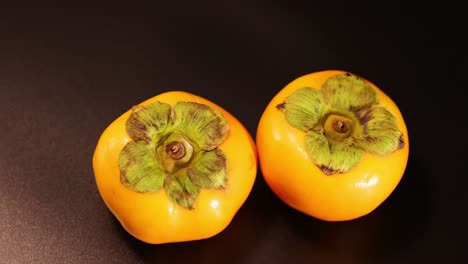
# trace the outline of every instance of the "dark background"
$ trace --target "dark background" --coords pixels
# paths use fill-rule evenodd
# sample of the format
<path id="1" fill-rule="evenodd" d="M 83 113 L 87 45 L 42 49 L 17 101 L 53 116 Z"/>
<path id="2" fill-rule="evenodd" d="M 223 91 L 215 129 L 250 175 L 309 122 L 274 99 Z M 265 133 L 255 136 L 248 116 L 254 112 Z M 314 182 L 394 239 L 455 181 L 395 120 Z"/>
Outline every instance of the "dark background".
<path id="1" fill-rule="evenodd" d="M 16 8 L 1 7 L 0 15 L 0 263 L 375 263 L 462 263 L 467 260 L 466 173 L 466 97 L 461 93 L 466 87 L 466 47 L 465 6 L 447 1 L 422 5 L 375 1 L 375 4 L 358 4 L 353 1 L 338 3 L 327 1 L 232 1 L 223 3 L 215 1 L 194 1 L 189 4 L 118 5 L 57 8 L 23 6 Z M 95 185 L 91 159 L 98 137 L 108 124 L 133 105 L 164 91 L 183 90 L 200 95 L 221 105 L 237 117 L 254 137 L 259 118 L 270 99 L 289 82 L 302 75 L 323 69 L 342 69 L 363 76 L 375 83 L 395 101 L 405 117 L 410 137 L 410 157 L 406 172 L 399 186 L 381 206 L 369 215 L 353 221 L 338 223 L 326 223 L 303 215 L 287 207 L 271 193 L 259 173 L 251 194 L 228 228 L 215 237 L 200 241 L 149 246 L 129 236 L 105 207 Z"/>

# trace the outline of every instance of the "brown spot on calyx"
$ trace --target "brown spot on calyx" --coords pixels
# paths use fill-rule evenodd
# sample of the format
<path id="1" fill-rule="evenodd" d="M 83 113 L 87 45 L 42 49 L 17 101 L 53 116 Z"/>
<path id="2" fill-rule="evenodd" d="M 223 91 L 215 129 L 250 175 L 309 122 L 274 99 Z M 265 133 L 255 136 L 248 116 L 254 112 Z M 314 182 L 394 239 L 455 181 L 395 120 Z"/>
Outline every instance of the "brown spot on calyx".
<path id="1" fill-rule="evenodd" d="M 173 176 L 171 174 L 167 174 L 167 175 L 164 180 L 164 188 L 168 188 L 168 187 L 173 179 Z"/>
<path id="2" fill-rule="evenodd" d="M 398 139 L 398 145 L 397 149 L 403 149 L 405 145 L 405 143 L 404 138 L 402 133 Z"/>
<path id="3" fill-rule="evenodd" d="M 132 164 L 137 164 L 138 162 L 138 157 L 135 155 L 127 155 L 127 161 L 125 165 L 125 166 L 134 165 Z"/>
<path id="4" fill-rule="evenodd" d="M 187 114 L 190 118 L 188 119 L 193 119 L 197 117 L 197 111 L 194 109 L 190 109 Z"/>
<path id="5" fill-rule="evenodd" d="M 285 108 L 286 102 L 283 102 L 279 104 L 276 106 L 277 109 L 283 111 Z"/>
<path id="6" fill-rule="evenodd" d="M 135 124 L 135 125 L 138 130 L 145 131 L 147 130 L 145 125 L 137 121 L 133 123 Z"/>
<path id="7" fill-rule="evenodd" d="M 366 135 L 362 138 L 369 143 L 377 143 L 379 140 L 380 139 L 367 135 Z"/>
<path id="8" fill-rule="evenodd" d="M 125 174 L 121 172 L 120 177 L 120 182 L 124 184 L 128 184 L 129 183 L 128 179 L 125 175 Z"/>
<path id="9" fill-rule="evenodd" d="M 127 121 L 126 125 L 126 129 L 129 136 L 134 140 L 143 140 L 147 142 L 151 142 L 151 139 L 147 133 L 148 129 L 144 124 L 139 121 L 137 117 L 136 118 L 137 113 L 132 113 Z"/>
<path id="10" fill-rule="evenodd" d="M 170 142 L 172 143 L 167 144 L 165 149 L 167 154 L 173 159 L 176 160 L 178 160 L 184 157 L 185 155 L 185 149 L 184 145 L 180 142 L 176 141 Z"/>
<path id="11" fill-rule="evenodd" d="M 318 165 L 319 169 L 325 174 L 328 176 L 338 173 L 340 173 L 340 171 L 333 169 L 333 168 L 326 165 Z"/>
<path id="12" fill-rule="evenodd" d="M 352 113 L 353 111 L 355 115 L 361 125 L 363 125 L 373 119 L 371 106 L 368 105 L 366 106 L 355 109 L 352 109 Z"/>
<path id="13" fill-rule="evenodd" d="M 174 110 L 172 109 L 174 108 L 171 108 L 168 114 L 168 119 L 174 122 L 176 119 L 176 114 Z"/>
<path id="14" fill-rule="evenodd" d="M 133 112 L 139 112 L 137 111 L 145 110 L 146 108 L 145 106 L 141 105 L 135 105 L 131 108 Z"/>

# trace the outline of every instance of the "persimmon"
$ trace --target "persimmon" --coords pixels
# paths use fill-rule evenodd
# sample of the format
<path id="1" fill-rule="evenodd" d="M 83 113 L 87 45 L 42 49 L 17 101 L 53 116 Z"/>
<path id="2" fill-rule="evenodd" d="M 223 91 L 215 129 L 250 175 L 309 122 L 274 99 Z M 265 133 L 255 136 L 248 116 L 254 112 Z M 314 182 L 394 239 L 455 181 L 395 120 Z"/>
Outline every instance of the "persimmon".
<path id="1" fill-rule="evenodd" d="M 230 113 L 218 105 L 202 97 L 182 91 L 173 91 L 157 95 L 132 107 L 111 123 L 102 133 L 97 143 L 93 158 L 93 165 L 97 187 L 104 202 L 126 231 L 138 239 L 151 244 L 157 244 L 188 241 L 209 238 L 219 233 L 227 227 L 250 193 L 254 183 L 257 171 L 257 155 L 254 141 L 244 126 Z"/>
<path id="2" fill-rule="evenodd" d="M 271 100 L 262 114 L 257 130 L 256 139 L 260 168 L 265 181 L 274 193 L 285 203 L 293 208 L 306 214 L 327 221 L 342 221 L 355 219 L 371 212 L 387 199 L 400 182 L 406 168 L 409 154 L 409 141 L 407 129 L 403 116 L 395 102 L 372 82 L 349 72 L 338 70 L 326 70 L 307 74 L 295 79 L 280 90 Z"/>

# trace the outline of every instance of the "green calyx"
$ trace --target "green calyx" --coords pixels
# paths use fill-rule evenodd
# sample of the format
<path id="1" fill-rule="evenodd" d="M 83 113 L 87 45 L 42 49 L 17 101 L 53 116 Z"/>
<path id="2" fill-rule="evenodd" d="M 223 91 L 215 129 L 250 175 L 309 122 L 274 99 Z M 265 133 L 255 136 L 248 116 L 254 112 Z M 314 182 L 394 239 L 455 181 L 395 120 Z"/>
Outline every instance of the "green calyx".
<path id="1" fill-rule="evenodd" d="M 312 161 L 327 175 L 347 172 L 359 162 L 366 152 L 377 155 L 384 156 L 389 154 L 404 146 L 402 133 L 398 130 L 395 117 L 379 103 L 376 92 L 363 80 L 356 76 L 348 73 L 333 76 L 326 80 L 320 89 L 305 87 L 297 90 L 286 98 L 287 99 L 276 107 L 283 112 L 288 123 L 298 129 L 305 132 L 305 148 Z"/>
<path id="2" fill-rule="evenodd" d="M 120 180 L 123 185 L 136 192 L 143 193 L 154 193 L 165 189 L 167 195 L 175 203 L 187 209 L 192 209 L 201 189 L 221 189 L 225 187 L 227 182 L 227 161 L 225 155 L 218 147 L 226 138 L 229 132 L 229 127 L 224 117 L 216 110 L 205 105 L 193 102 L 178 102 L 172 107 L 167 103 L 155 102 L 145 106 L 138 105 L 134 107 L 126 123 L 126 131 L 133 140 L 126 144 L 120 153 L 118 163 L 120 171 Z"/>

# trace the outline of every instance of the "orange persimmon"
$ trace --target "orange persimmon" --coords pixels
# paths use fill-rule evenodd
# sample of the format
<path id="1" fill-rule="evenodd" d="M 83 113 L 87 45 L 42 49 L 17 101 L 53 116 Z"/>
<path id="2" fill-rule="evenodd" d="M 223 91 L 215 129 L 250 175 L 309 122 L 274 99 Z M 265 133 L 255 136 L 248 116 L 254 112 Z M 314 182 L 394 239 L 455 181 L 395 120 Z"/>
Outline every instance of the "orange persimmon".
<path id="1" fill-rule="evenodd" d="M 262 114 L 257 130 L 256 139 L 260 168 L 265 181 L 274 193 L 285 203 L 293 208 L 306 214 L 327 221 L 342 221 L 354 219 L 366 215 L 375 209 L 390 195 L 400 182 L 406 168 L 409 154 L 409 142 L 407 128 L 401 112 L 392 99 L 370 81 L 354 74 L 339 70 L 325 70 L 304 75 L 290 82 L 273 97 Z"/>
<path id="2" fill-rule="evenodd" d="M 249 195 L 255 180 L 257 169 L 257 154 L 253 139 L 243 125 L 231 114 L 211 101 L 196 95 L 181 91 L 173 91 L 157 95 L 133 107 L 121 115 L 104 130 L 97 143 L 93 158 L 93 165 L 97 187 L 102 198 L 108 208 L 127 232 L 142 241 L 153 244 L 188 241 L 208 238 L 217 234 L 226 228 Z"/>

